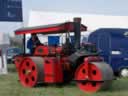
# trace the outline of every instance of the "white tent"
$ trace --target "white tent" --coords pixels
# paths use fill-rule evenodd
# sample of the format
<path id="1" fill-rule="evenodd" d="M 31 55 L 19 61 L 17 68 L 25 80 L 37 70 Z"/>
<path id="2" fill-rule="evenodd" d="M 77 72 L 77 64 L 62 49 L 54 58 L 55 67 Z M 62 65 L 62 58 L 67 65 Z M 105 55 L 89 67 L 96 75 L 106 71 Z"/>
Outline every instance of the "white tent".
<path id="1" fill-rule="evenodd" d="M 36 26 L 50 24 L 59 23 L 67 21 L 73 21 L 73 18 L 76 17 L 81 17 L 82 19 L 82 24 L 86 25 L 88 27 L 88 31 L 83 33 L 81 34 L 86 37 L 87 36 L 92 32 L 97 29 L 100 28 L 128 28 L 128 16 L 118 16 L 102 15 L 88 14 L 84 14 L 68 13 L 56 12 L 52 12 L 36 11 L 30 11 L 28 23 L 28 26 Z M 62 40 L 61 38 L 60 40 Z"/>
<path id="2" fill-rule="evenodd" d="M 88 14 L 84 14 L 68 13 L 55 12 L 51 12 L 35 11 L 30 11 L 29 19 L 28 24 L 28 26 L 35 26 L 49 24 L 58 23 L 68 21 L 72 21 L 74 17 L 81 17 L 82 19 L 82 23 L 88 27 L 88 31 L 92 31 L 99 28 L 128 28 L 128 16 L 118 16 L 102 15 Z"/>

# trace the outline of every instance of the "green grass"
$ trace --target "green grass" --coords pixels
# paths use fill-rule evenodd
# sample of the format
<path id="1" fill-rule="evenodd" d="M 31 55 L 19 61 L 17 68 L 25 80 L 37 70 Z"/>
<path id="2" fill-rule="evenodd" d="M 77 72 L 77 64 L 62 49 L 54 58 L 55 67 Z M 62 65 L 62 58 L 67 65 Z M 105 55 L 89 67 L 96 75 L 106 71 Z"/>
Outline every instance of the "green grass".
<path id="1" fill-rule="evenodd" d="M 26 88 L 21 85 L 20 84 L 18 80 L 18 77 L 16 71 L 15 73 L 15 68 L 13 64 L 10 64 L 9 67 L 9 73 L 6 75 L 0 75 L 0 96 L 128 96 L 128 78 L 123 79 L 119 79 L 115 80 L 112 84 L 112 86 L 109 90 L 105 91 L 101 91 L 93 94 L 88 94 L 81 91 L 79 89 L 75 84 L 76 83 L 72 83 L 68 85 L 62 87 L 52 86 L 42 86 L 34 88 Z"/>

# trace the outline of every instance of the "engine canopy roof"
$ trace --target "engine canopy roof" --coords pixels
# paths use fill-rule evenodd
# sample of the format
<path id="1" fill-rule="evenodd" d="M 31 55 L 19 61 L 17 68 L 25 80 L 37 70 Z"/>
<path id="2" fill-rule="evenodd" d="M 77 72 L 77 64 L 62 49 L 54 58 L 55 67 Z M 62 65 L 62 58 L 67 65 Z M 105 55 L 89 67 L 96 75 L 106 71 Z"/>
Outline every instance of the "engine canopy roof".
<path id="1" fill-rule="evenodd" d="M 29 34 L 52 34 L 63 33 L 70 32 L 74 32 L 74 27 L 73 23 L 75 22 L 66 22 L 62 23 L 52 24 L 47 25 L 32 27 L 24 27 L 16 30 L 15 33 L 16 35 Z M 87 31 L 87 27 L 85 25 L 81 24 L 81 31 Z"/>

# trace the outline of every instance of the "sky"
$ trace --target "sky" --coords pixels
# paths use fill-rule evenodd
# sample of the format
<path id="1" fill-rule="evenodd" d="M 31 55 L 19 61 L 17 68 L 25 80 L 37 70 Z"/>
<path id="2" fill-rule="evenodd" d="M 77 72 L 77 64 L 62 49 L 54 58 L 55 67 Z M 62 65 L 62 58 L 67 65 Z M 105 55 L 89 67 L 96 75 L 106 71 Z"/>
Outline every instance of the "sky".
<path id="1" fill-rule="evenodd" d="M 23 0 L 24 10 L 30 9 L 46 11 L 52 11 L 63 12 L 80 13 L 89 14 L 87 13 L 92 14 L 96 14 L 113 15 L 128 15 L 128 0 Z"/>
<path id="2" fill-rule="evenodd" d="M 128 0 L 22 0 L 23 2 L 23 11 L 24 23 L 22 24 L 16 23 L 18 24 L 14 23 L 16 24 L 9 22 L 10 23 L 6 22 L 0 22 L 1 33 L 2 32 L 7 32 L 12 31 L 16 28 L 18 27 L 16 26 L 26 26 L 29 18 L 28 18 L 30 10 L 46 11 L 55 12 L 77 13 L 86 14 L 93 14 L 110 15 L 123 15 L 128 16 Z"/>

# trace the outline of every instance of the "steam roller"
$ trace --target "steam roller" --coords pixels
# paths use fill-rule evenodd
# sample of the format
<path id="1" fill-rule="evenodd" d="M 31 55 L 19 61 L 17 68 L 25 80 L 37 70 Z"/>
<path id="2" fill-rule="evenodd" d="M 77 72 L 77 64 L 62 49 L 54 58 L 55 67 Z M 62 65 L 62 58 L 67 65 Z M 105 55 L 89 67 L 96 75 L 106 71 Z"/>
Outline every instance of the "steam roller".
<path id="1" fill-rule="evenodd" d="M 81 18 L 74 18 L 74 22 L 67 22 L 61 23 L 42 26 L 26 28 L 21 28 L 15 31 L 16 36 L 17 35 L 23 35 L 24 39 L 24 54 L 19 55 L 15 57 L 15 63 L 20 81 L 21 84 L 26 87 L 34 87 L 37 85 L 41 83 L 48 84 L 70 84 L 71 81 L 75 81 L 77 85 L 82 91 L 87 92 L 96 92 L 103 89 L 108 89 L 111 85 L 113 78 L 114 80 L 113 72 L 110 66 L 104 62 L 103 58 L 99 56 L 98 50 L 96 48 L 94 44 L 88 43 L 82 43 L 81 45 L 80 39 L 81 35 L 81 31 L 86 31 L 87 29 L 86 25 L 81 24 Z M 65 35 L 65 42 L 61 46 L 56 44 L 51 45 L 43 44 L 34 45 L 33 52 L 28 54 L 27 52 L 26 54 L 26 34 L 33 34 L 37 36 L 39 35 L 54 34 L 62 34 L 64 33 Z M 74 42 L 72 41 L 71 43 L 70 33 L 74 31 Z"/>

